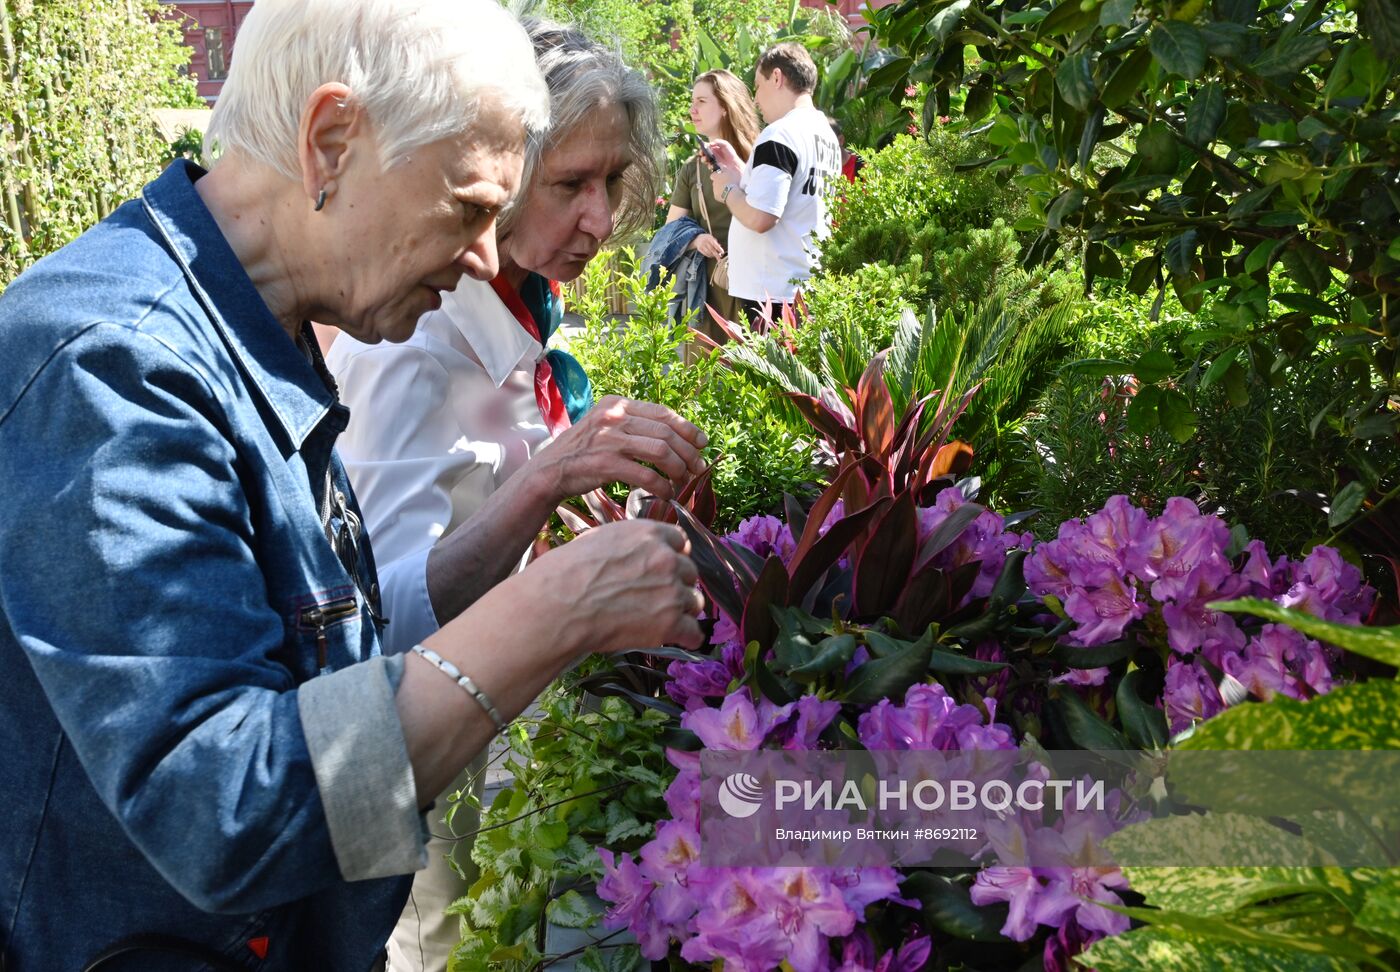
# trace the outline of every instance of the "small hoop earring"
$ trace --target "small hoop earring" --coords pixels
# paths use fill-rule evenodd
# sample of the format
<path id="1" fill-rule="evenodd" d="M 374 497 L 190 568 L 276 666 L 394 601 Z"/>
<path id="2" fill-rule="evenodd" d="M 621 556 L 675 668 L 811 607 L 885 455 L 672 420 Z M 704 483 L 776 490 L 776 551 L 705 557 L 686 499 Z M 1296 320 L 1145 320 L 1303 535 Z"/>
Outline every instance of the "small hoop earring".
<path id="1" fill-rule="evenodd" d="M 323 187 L 320 191 L 314 207 L 314 211 L 319 212 L 323 210 L 327 197 L 327 190 Z"/>

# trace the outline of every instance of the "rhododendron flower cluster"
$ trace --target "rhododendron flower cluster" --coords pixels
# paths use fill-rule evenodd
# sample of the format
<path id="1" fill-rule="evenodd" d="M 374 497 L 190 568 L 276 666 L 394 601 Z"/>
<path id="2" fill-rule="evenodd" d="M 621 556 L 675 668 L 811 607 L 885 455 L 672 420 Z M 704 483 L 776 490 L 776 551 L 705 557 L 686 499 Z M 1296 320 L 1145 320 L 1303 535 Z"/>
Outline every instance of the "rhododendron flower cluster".
<path id="1" fill-rule="evenodd" d="M 1209 610 L 1210 602 L 1254 596 L 1340 623 L 1360 623 L 1375 594 L 1334 548 L 1317 547 L 1302 560 L 1273 559 L 1257 540 L 1233 557 L 1226 523 L 1177 496 L 1154 518 L 1119 495 L 1090 517 L 1061 524 L 1056 539 L 1036 545 L 991 510 L 958 514 L 968 499 L 954 486 L 917 511 L 916 573 L 928 564 L 944 572 L 979 565 L 958 611 L 993 593 L 1014 549 L 1030 550 L 1023 567 L 1028 590 L 1068 621 L 1068 650 L 1128 642 L 1131 648 L 1150 647 L 1167 659 L 1161 707 L 1176 733 L 1250 696 L 1307 698 L 1332 689 L 1335 652 L 1295 630 Z M 664 794 L 669 814 L 636 856 L 600 850 L 605 872 L 597 893 L 611 904 L 604 924 L 632 932 L 648 960 L 675 954 L 705 968 L 720 959 L 728 972 L 768 972 L 785 962 L 795 972 L 916 972 L 931 958 L 932 940 L 919 932 L 917 903 L 900 896 L 900 872 L 892 868 L 706 868 L 699 863 L 701 776 L 698 753 L 666 751 L 678 774 Z M 710 750 L 816 750 L 833 722 L 870 751 L 1015 751 L 1019 738 L 1006 719 L 1038 737 L 1047 681 L 1078 687 L 1092 701 L 1116 668 L 1072 668 L 1025 678 L 1032 659 L 1001 635 L 1011 626 L 973 628 L 961 650 L 978 660 L 1008 663 L 998 671 L 912 684 L 903 695 L 864 706 L 832 699 L 831 681 L 802 685 L 797 699 L 782 705 L 750 693 L 738 620 L 721 613 L 713 619 L 712 658 L 670 663 L 666 691 L 683 709 L 679 723 Z M 1105 837 L 1124 822 L 1107 815 L 1060 814 L 1007 816 L 989 832 L 985 858 L 969 889 L 973 905 L 1007 904 L 1003 935 L 1020 943 L 1044 935 L 1043 962 L 1048 972 L 1067 972 L 1090 943 L 1127 930 L 1128 919 L 1102 905 L 1121 905 L 1126 877 L 1097 851 Z M 745 521 L 723 541 L 790 567 L 798 546 L 789 525 L 776 516 L 756 516 Z M 847 677 L 871 658 L 862 643 L 843 666 Z M 846 515 L 839 501 L 821 524 L 822 535 Z M 939 533 L 953 516 L 969 517 L 957 537 Z M 836 599 L 833 613 L 850 610 L 849 600 Z M 836 681 L 843 669 L 833 666 L 822 677 Z"/>
<path id="2" fill-rule="evenodd" d="M 613 904 L 604 921 L 608 927 L 627 927 L 638 940 L 643 956 L 656 960 L 667 956 L 673 940 L 680 943 L 682 958 L 700 964 L 722 958 L 727 969 L 767 972 L 786 960 L 796 972 L 914 972 L 927 960 L 929 939 L 914 939 L 877 958 L 868 936 L 856 932 L 868 906 L 883 900 L 912 908 L 918 905 L 899 896 L 899 873 L 892 868 L 707 868 L 698 864 L 700 787 L 699 755 L 668 749 L 667 756 L 679 772 L 664 795 L 673 818 L 657 824 L 655 838 L 640 849 L 638 860 L 600 848 L 605 874 L 597 889 L 600 897 Z M 686 713 L 681 722 L 712 749 L 751 750 L 765 745 L 786 748 L 812 748 L 818 734 L 837 716 L 840 706 L 809 695 L 781 707 L 762 699 L 756 706 L 744 690 L 728 696 L 719 708 L 701 707 Z M 833 965 L 833 947 L 841 957 L 841 965 Z"/>
<path id="3" fill-rule="evenodd" d="M 1091 647 L 1121 640 L 1136 621 L 1135 633 L 1152 627 L 1148 622 L 1157 617 L 1174 656 L 1168 666 L 1164 702 L 1173 733 L 1224 710 L 1228 694 L 1236 701 L 1250 695 L 1266 701 L 1277 693 L 1302 700 L 1332 689 L 1332 659 L 1325 647 L 1290 628 L 1271 624 L 1249 634 L 1233 616 L 1208 609 L 1209 602 L 1244 597 L 1264 598 L 1341 623 L 1360 623 L 1375 593 L 1363 582 L 1361 572 L 1330 547 L 1318 546 L 1302 562 L 1271 561 L 1263 544 L 1255 540 L 1244 549 L 1239 567 L 1227 555 L 1231 532 L 1217 516 L 1203 514 L 1188 498 L 1172 497 L 1160 517 L 1152 518 L 1123 496 L 1114 496 L 1098 514 L 1061 524 L 1056 540 L 1038 545 L 1023 566 L 1032 593 L 1058 599 L 1074 626 L 1067 637 L 1070 644 Z M 1080 684 L 1098 684 L 1106 672 L 1100 669 L 1079 676 Z M 1211 669 L 1224 675 L 1218 683 Z"/>

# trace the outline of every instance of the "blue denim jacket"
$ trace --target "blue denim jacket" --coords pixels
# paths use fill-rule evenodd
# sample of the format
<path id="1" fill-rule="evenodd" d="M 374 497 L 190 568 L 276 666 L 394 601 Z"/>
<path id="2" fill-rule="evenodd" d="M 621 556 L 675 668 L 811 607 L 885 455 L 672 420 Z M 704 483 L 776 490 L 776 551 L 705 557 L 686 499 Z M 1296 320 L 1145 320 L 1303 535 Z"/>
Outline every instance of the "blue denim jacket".
<path id="1" fill-rule="evenodd" d="M 675 295 L 668 304 L 668 319 L 678 324 L 690 311 L 698 315 L 690 323 L 707 314 L 706 305 L 709 284 L 705 256 L 689 248 L 690 242 L 706 231 L 699 223 L 687 216 L 667 223 L 656 232 L 645 253 L 641 269 L 646 276 L 648 290 L 654 290 L 662 281 L 667 270 L 677 282 Z"/>
<path id="2" fill-rule="evenodd" d="M 299 349 L 267 309 L 193 188 L 200 169 L 178 162 L 100 225 L 21 275 L 0 298 L 0 663 L 6 679 L 0 705 L 0 956 L 6 972 L 76 971 L 111 943 L 137 933 L 176 934 L 251 970 L 361 972 L 376 958 L 406 898 L 409 872 L 424 864 L 423 833 L 403 736 L 392 702 L 403 660 L 383 658 L 368 602 L 378 597 L 367 541 L 333 550 L 327 531 L 347 539 L 358 513 L 332 443 L 349 420 L 316 352 Z M 102 967 L 153 972 L 206 968 L 201 962 L 146 953 Z"/>

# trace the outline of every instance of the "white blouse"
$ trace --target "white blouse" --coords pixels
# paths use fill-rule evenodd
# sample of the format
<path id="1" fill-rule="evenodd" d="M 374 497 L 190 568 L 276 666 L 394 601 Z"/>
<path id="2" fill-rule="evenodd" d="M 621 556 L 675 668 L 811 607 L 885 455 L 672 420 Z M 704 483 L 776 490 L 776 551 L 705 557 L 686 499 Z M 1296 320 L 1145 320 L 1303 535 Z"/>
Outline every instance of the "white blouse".
<path id="1" fill-rule="evenodd" d="M 413 336 L 406 343 L 366 345 L 343 334 L 336 338 L 326 358 L 352 419 L 337 445 L 363 512 L 379 572 L 384 614 L 390 619 L 384 638 L 386 654 L 404 652 L 439 628 L 427 595 L 426 560 L 432 544 L 470 517 L 499 486 L 549 440 L 533 391 L 534 366 L 545 352 L 504 305 L 488 283 L 463 277 L 454 291 L 443 294 L 443 307 L 422 317 Z"/>

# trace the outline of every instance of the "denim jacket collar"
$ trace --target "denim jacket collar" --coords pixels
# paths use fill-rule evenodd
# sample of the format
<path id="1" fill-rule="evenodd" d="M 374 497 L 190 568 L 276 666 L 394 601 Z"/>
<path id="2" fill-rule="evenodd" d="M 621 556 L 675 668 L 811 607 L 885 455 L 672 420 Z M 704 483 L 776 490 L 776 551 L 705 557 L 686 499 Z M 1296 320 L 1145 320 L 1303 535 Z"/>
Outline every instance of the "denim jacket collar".
<path id="1" fill-rule="evenodd" d="M 143 190 L 142 199 L 146 212 L 182 270 L 190 286 L 248 378 L 286 436 L 291 449 L 300 450 L 309 435 L 337 403 L 334 392 L 270 312 L 193 186 L 206 170 L 185 160 L 177 160 Z"/>

